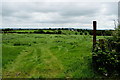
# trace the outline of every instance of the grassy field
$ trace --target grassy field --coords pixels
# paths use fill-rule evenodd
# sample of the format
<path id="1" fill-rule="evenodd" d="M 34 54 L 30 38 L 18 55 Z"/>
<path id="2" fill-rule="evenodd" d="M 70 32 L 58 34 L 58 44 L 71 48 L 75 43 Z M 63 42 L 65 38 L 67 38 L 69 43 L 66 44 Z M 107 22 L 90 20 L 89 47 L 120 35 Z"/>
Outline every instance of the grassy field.
<path id="1" fill-rule="evenodd" d="M 92 61 L 92 37 L 88 35 L 68 35 L 42 34 L 3 34 L 2 41 L 3 39 L 2 50 L 2 60 L 3 74 L 3 78 L 92 78 L 98 76 L 93 70 L 91 65 Z"/>
<path id="2" fill-rule="evenodd" d="M 0 48 L 1 51 L 0 52 L 0 78 L 2 78 L 2 49 Z M 1 47 L 1 46 L 0 46 Z"/>

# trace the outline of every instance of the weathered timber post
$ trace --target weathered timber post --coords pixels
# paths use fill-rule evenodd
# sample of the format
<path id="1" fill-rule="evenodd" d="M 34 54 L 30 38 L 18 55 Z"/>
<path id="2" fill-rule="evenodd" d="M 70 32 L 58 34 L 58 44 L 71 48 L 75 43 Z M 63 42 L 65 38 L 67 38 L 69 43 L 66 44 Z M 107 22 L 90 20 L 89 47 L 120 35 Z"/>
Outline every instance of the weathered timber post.
<path id="1" fill-rule="evenodd" d="M 96 46 L 96 32 L 97 22 L 95 21 L 93 21 L 93 52 Z"/>

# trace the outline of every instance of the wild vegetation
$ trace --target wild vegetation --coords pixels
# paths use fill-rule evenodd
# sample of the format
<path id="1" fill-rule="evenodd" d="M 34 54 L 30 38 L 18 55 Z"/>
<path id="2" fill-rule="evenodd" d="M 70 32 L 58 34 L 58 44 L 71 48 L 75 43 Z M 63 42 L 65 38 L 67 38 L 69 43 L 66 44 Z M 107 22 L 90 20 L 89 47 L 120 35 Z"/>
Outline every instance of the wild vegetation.
<path id="1" fill-rule="evenodd" d="M 8 34 L 3 34 L 3 36 L 2 41 L 3 39 L 2 50 L 3 50 L 2 54 L 3 78 L 92 78 L 97 77 L 99 76 L 95 73 L 94 72 L 91 63 L 92 65 L 92 55 L 91 51 L 92 47 L 92 37 L 89 35 L 70 35 L 42 34 L 10 34 L 6 33 Z"/>
<path id="2" fill-rule="evenodd" d="M 120 63 L 120 28 L 118 25 L 118 29 L 117 27 L 113 34 L 113 36 L 105 39 L 101 39 L 97 42 L 96 47 L 93 53 L 93 63 L 95 70 L 96 70 L 100 73 L 108 77 L 114 77 L 112 78 L 120 77 L 120 67 L 119 69 Z"/>
<path id="3" fill-rule="evenodd" d="M 55 30 L 49 29 L 51 30 L 40 30 L 42 29 L 36 30 L 12 30 L 6 29 L 8 30 L 2 30 L 2 58 L 3 78 L 100 78 L 105 76 L 109 76 L 115 73 L 116 74 L 118 75 L 118 72 L 117 72 L 119 68 L 115 68 L 119 65 L 116 66 L 116 62 L 118 65 L 118 55 L 116 58 L 116 48 L 114 51 L 113 48 L 110 48 L 111 44 L 110 45 L 107 43 L 113 43 L 111 42 L 107 42 L 113 39 L 113 37 L 108 37 L 110 36 L 105 37 L 108 39 L 104 40 L 105 36 L 101 36 L 97 36 L 97 39 L 103 40 L 102 46 L 99 41 L 97 44 L 94 53 L 92 53 L 92 37 L 93 36 L 89 35 L 89 31 L 81 30 L 60 30 L 62 29 Z M 114 71 L 110 69 L 116 69 L 116 72 L 112 73 Z M 112 30 L 110 33 L 113 32 Z M 28 34 L 23 34 L 26 33 Z"/>
<path id="4" fill-rule="evenodd" d="M 0 34 L 0 78 L 2 78 L 2 34 Z"/>

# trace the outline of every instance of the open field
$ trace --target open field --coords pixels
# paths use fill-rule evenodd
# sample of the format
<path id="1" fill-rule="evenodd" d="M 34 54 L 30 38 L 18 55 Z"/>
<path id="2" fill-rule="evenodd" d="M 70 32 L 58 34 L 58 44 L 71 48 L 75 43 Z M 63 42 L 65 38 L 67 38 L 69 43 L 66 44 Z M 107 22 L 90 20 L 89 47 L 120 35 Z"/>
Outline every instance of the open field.
<path id="1" fill-rule="evenodd" d="M 3 50 L 2 54 L 2 58 L 3 62 L 2 61 L 3 71 L 3 78 L 92 78 L 98 76 L 93 70 L 91 65 L 92 61 L 92 40 L 92 36 L 88 35 L 64 35 L 46 34 L 3 34 L 2 41 L 3 39 L 2 50 Z"/>

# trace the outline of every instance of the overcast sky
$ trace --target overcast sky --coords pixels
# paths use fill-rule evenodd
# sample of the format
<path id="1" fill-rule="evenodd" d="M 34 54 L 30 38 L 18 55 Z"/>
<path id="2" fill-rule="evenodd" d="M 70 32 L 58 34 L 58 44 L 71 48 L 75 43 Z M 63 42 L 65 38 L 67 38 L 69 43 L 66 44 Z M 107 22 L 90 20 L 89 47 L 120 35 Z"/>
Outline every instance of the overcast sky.
<path id="1" fill-rule="evenodd" d="M 98 21 L 98 29 L 114 29 L 114 20 L 117 20 L 118 18 L 118 3 L 116 2 L 43 2 L 45 1 L 39 2 L 18 2 L 12 1 L 14 2 L 9 2 L 5 1 L 7 2 L 2 2 L 2 12 L 0 10 L 0 14 L 2 13 L 2 27 L 22 28 L 37 28 L 60 27 L 68 27 L 77 28 L 92 29 L 92 21 L 94 20 Z"/>

